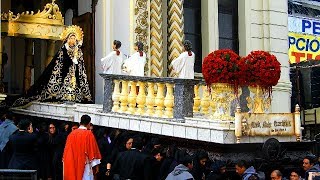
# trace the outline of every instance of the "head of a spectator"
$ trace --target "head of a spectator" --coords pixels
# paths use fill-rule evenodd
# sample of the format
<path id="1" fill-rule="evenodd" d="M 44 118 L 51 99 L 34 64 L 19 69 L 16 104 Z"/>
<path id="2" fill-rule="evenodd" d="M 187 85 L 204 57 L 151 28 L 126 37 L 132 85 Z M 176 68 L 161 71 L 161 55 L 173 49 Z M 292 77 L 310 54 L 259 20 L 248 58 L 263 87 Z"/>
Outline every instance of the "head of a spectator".
<path id="1" fill-rule="evenodd" d="M 143 146 L 143 142 L 141 137 L 134 137 L 133 140 L 132 145 L 132 149 L 136 149 L 140 151 L 142 150 Z"/>
<path id="2" fill-rule="evenodd" d="M 48 132 L 47 127 L 48 129 L 48 125 L 44 122 L 42 122 L 39 126 L 39 132 L 42 133 L 47 133 Z"/>
<path id="3" fill-rule="evenodd" d="M 71 127 L 71 131 L 73 131 L 79 128 L 79 126 L 80 126 L 78 122 L 73 122 Z"/>
<path id="4" fill-rule="evenodd" d="M 303 165 L 302 165 L 304 170 L 307 171 L 312 168 L 315 164 L 317 159 L 315 156 L 306 156 L 303 160 Z"/>
<path id="5" fill-rule="evenodd" d="M 70 130 L 70 125 L 67 123 L 63 123 L 60 125 L 59 132 L 69 132 Z"/>
<path id="6" fill-rule="evenodd" d="M 200 165 L 198 166 L 204 167 L 209 159 L 208 154 L 207 152 L 203 150 L 199 150 L 196 154 L 195 158 L 196 164 L 194 165 Z"/>
<path id="7" fill-rule="evenodd" d="M 227 166 L 226 162 L 222 161 L 217 161 L 219 160 L 215 161 L 216 162 L 212 163 L 211 168 L 212 172 L 216 173 L 217 174 L 224 174 L 226 171 L 226 166 Z"/>
<path id="8" fill-rule="evenodd" d="M 281 180 L 282 178 L 282 173 L 278 170 L 274 170 L 273 172 L 272 170 L 271 176 L 270 174 L 271 180 Z"/>
<path id="9" fill-rule="evenodd" d="M 92 133 L 94 130 L 94 126 L 91 122 L 89 125 L 89 129 Z"/>
<path id="10" fill-rule="evenodd" d="M 236 163 L 235 167 L 236 169 L 236 173 L 240 175 L 241 176 L 243 175 L 249 166 L 249 164 L 244 160 L 240 160 Z"/>
<path id="11" fill-rule="evenodd" d="M 20 131 L 25 131 L 31 133 L 33 132 L 33 129 L 31 121 L 27 119 L 23 119 L 18 123 L 18 127 Z"/>
<path id="12" fill-rule="evenodd" d="M 153 149 L 160 148 L 161 146 L 161 144 L 159 138 L 152 138 L 151 140 L 151 144 Z"/>
<path id="13" fill-rule="evenodd" d="M 133 142 L 134 140 L 131 136 L 127 135 L 129 136 L 125 137 L 125 143 L 124 141 L 125 145 L 125 149 L 127 150 L 130 150 L 133 146 Z"/>
<path id="14" fill-rule="evenodd" d="M 292 170 L 290 174 L 290 178 L 288 179 L 293 180 L 300 180 L 301 178 L 300 171 L 298 170 Z"/>
<path id="15" fill-rule="evenodd" d="M 177 148 L 175 144 L 170 145 L 167 149 L 166 153 L 166 157 L 170 158 L 174 158 L 177 151 Z"/>
<path id="16" fill-rule="evenodd" d="M 193 168 L 193 158 L 189 155 L 185 155 L 187 156 L 183 157 L 181 163 L 182 161 L 181 165 L 182 164 L 185 166 L 190 170 L 194 169 Z"/>
<path id="17" fill-rule="evenodd" d="M 98 140 L 99 139 L 105 138 L 109 136 L 109 129 L 106 127 L 102 127 L 98 129 L 96 135 Z"/>
<path id="18" fill-rule="evenodd" d="M 48 133 L 49 131 L 49 135 L 53 135 L 56 134 L 56 127 L 54 123 L 50 123 L 49 125 L 49 129 Z"/>
<path id="19" fill-rule="evenodd" d="M 164 149 L 159 147 L 160 148 L 154 148 L 151 153 L 152 153 L 152 155 L 156 160 L 160 162 L 165 157 L 165 153 Z"/>
<path id="20" fill-rule="evenodd" d="M 91 117 L 88 115 L 84 115 L 81 117 L 80 124 L 80 125 L 86 127 L 89 131 L 90 127 Z"/>

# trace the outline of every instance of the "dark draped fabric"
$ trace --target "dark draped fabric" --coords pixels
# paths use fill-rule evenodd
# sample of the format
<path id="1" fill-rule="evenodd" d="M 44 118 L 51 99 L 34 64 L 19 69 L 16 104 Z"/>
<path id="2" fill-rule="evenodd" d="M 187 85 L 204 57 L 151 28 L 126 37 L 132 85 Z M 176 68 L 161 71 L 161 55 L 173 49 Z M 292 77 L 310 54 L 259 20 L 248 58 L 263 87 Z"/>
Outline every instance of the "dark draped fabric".
<path id="1" fill-rule="evenodd" d="M 71 58 L 74 51 L 73 48 L 68 47 L 64 44 L 59 50 L 39 78 L 35 83 L 22 97 L 18 99 L 14 102 L 13 106 L 21 106 L 29 103 L 33 101 L 50 102 L 59 102 L 70 101 L 82 103 L 91 103 L 92 99 L 87 78 L 86 71 L 84 64 L 83 56 L 82 52 L 80 48 L 78 50 L 78 59 L 77 57 L 78 64 L 74 63 Z"/>

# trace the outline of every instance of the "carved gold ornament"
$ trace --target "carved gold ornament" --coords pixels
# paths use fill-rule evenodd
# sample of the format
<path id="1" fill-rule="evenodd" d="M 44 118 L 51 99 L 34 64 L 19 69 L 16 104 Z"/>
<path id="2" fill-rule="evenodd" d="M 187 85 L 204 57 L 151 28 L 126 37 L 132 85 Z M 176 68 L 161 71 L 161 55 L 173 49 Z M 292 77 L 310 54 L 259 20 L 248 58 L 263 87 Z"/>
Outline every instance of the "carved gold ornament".
<path id="1" fill-rule="evenodd" d="M 64 24 L 64 20 L 57 4 L 56 5 L 54 0 L 52 2 L 45 5 L 42 11 L 38 10 L 37 12 L 31 11 L 22 12 L 15 15 L 10 11 L 6 13 L 1 13 L 1 32 L 7 36 L 16 36 L 30 38 L 48 39 L 55 40 L 60 40 L 60 35 L 65 28 Z"/>
<path id="2" fill-rule="evenodd" d="M 82 44 L 83 40 L 84 34 L 82 30 L 79 26 L 73 25 L 72 26 L 68 26 L 62 33 L 60 37 L 62 41 L 63 40 L 67 40 L 67 39 L 71 33 L 72 34 L 75 35 L 76 39 L 78 42 L 78 43 Z"/>

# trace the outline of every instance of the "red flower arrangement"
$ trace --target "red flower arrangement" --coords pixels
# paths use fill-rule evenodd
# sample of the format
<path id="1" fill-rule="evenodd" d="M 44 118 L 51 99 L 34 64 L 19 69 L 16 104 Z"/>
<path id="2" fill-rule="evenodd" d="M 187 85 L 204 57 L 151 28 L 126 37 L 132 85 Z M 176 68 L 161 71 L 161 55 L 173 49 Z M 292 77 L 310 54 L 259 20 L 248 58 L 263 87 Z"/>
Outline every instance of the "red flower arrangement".
<path id="1" fill-rule="evenodd" d="M 241 84 L 249 86 L 258 86 L 262 87 L 262 88 L 270 91 L 273 85 L 274 86 L 275 86 L 280 78 L 281 70 L 280 64 L 276 57 L 273 55 L 265 51 L 252 51 L 248 56 L 241 58 L 238 65 L 242 72 L 239 80 Z"/>
<path id="2" fill-rule="evenodd" d="M 236 89 L 239 85 L 239 80 L 240 70 L 238 65 L 239 59 L 240 61 L 240 56 L 238 55 L 233 51 L 229 49 L 224 49 L 220 50 L 217 50 L 207 55 L 204 59 L 202 67 L 202 73 L 207 84 L 210 85 L 214 83 L 227 83 L 233 85 Z"/>

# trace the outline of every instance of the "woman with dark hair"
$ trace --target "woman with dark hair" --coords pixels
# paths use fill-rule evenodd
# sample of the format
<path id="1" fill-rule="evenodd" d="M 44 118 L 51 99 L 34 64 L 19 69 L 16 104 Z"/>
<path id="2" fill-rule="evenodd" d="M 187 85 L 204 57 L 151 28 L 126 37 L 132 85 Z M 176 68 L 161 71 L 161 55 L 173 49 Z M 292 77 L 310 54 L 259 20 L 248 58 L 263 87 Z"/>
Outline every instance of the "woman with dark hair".
<path id="1" fill-rule="evenodd" d="M 132 148 L 133 138 L 133 136 L 127 132 L 123 132 L 122 134 L 118 135 L 118 136 L 117 140 L 116 140 L 112 150 L 111 157 L 110 155 L 107 159 L 107 170 L 106 175 L 111 177 L 110 175 L 110 171 L 115 161 L 116 160 L 119 153 L 122 152 L 129 150 Z"/>
<path id="2" fill-rule="evenodd" d="M 117 40 L 114 40 L 113 45 L 112 44 L 113 51 L 109 53 L 106 57 L 102 58 L 101 60 L 103 71 L 103 73 L 110 74 L 116 74 L 120 75 L 122 74 L 122 70 L 121 68 L 123 61 L 123 55 L 119 49 L 121 46 L 121 42 Z"/>
<path id="3" fill-rule="evenodd" d="M 60 39 L 64 42 L 62 46 L 58 51 L 46 68 L 38 79 L 33 86 L 31 86 L 23 96 L 14 102 L 13 106 L 20 106 L 24 105 L 33 101 L 56 102 L 66 102 L 92 103 L 92 97 L 90 91 L 82 52 L 80 47 L 81 47 L 83 39 L 83 34 L 82 29 L 78 26 L 68 26 L 63 32 Z"/>
<path id="4" fill-rule="evenodd" d="M 208 153 L 203 150 L 199 150 L 194 154 L 193 163 L 193 168 L 191 172 L 195 180 L 201 180 L 205 179 L 206 174 L 208 173 L 206 168 L 206 164 L 209 159 L 208 157 Z"/>
<path id="5" fill-rule="evenodd" d="M 178 150 L 175 144 L 169 146 L 166 152 L 166 157 L 163 162 L 161 166 L 159 176 L 161 180 L 164 180 L 173 169 L 170 169 L 171 165 L 175 160 L 175 155 L 177 150 Z"/>
<path id="6" fill-rule="evenodd" d="M 180 54 L 180 56 L 172 61 L 172 63 L 171 63 L 175 72 L 178 73 L 178 77 L 180 78 L 187 79 L 194 79 L 194 69 L 195 55 L 192 51 L 192 44 L 190 41 L 186 40 L 185 40 L 183 44 L 184 46 L 184 52 Z"/>
<path id="7" fill-rule="evenodd" d="M 143 51 L 143 43 L 141 42 L 136 42 L 134 46 L 134 50 L 136 51 L 130 58 L 126 59 L 124 64 L 123 67 L 123 71 L 127 73 L 128 75 L 133 76 L 144 76 L 144 69 L 146 62 L 146 55 Z"/>

